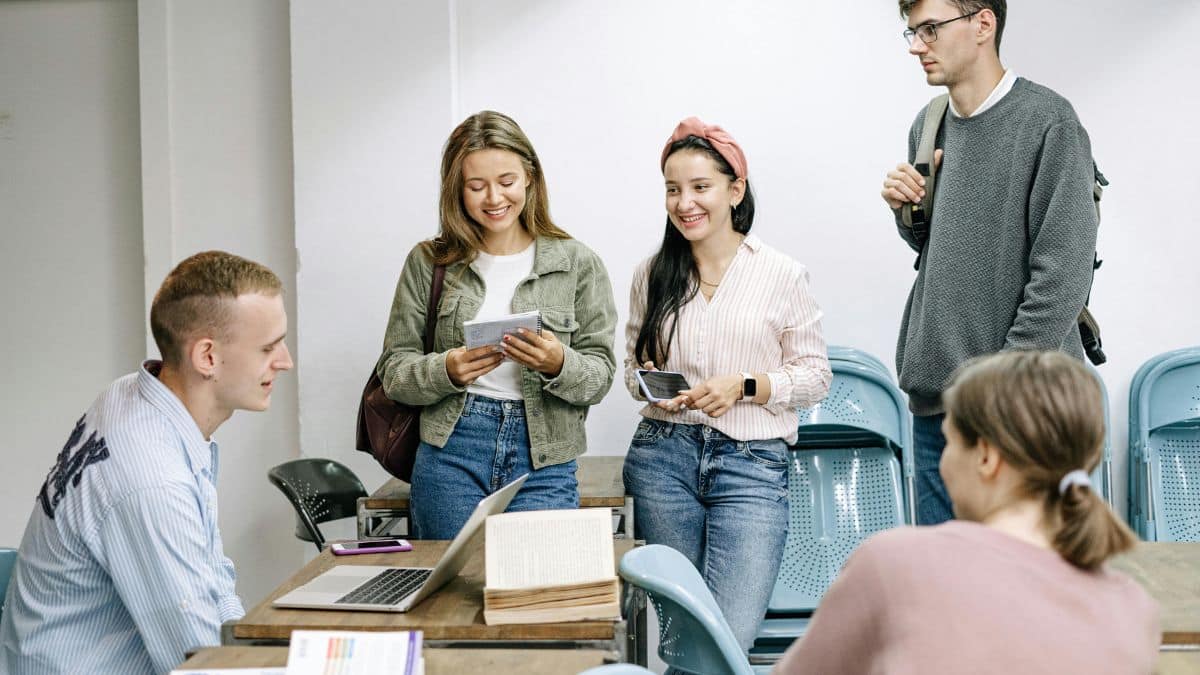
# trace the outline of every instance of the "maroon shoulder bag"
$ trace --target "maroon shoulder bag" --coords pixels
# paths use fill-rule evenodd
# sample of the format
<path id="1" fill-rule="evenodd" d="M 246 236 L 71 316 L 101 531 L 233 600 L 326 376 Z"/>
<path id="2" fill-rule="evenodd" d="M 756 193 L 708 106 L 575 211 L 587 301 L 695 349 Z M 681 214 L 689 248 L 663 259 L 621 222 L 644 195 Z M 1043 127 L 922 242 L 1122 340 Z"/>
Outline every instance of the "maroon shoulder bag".
<path id="1" fill-rule="evenodd" d="M 361 451 L 371 453 L 389 473 L 405 481 L 411 482 L 413 468 L 420 440 L 420 415 L 423 407 L 398 403 L 388 397 L 374 367 L 362 393 L 357 422 L 356 448 Z M 442 290 L 445 273 L 445 266 L 434 266 L 427 310 L 423 345 L 425 354 L 432 352 L 437 322 L 437 310 Z"/>

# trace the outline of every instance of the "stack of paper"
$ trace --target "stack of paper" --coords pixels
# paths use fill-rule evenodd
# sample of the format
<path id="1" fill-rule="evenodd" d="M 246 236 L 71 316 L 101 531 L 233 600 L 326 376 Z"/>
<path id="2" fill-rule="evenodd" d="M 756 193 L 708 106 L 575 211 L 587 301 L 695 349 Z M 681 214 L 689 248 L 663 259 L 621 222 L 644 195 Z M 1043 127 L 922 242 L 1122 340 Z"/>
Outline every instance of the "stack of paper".
<path id="1" fill-rule="evenodd" d="M 421 656 L 422 632 L 363 632 L 341 631 L 311 631 L 295 630 L 291 636 L 286 675 L 375 675 L 385 673 L 399 675 L 423 675 L 424 664 Z"/>

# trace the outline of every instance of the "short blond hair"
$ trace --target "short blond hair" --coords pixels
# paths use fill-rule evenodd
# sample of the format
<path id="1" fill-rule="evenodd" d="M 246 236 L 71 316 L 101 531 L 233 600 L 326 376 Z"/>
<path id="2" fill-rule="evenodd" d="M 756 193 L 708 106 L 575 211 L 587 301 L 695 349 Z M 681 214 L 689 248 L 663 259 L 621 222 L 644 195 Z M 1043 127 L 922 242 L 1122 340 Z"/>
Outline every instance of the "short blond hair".
<path id="1" fill-rule="evenodd" d="M 948 418 L 969 447 L 986 438 L 1021 476 L 1024 495 L 1042 501 L 1044 520 L 1056 551 L 1069 562 L 1083 569 L 1094 569 L 1111 556 L 1131 548 L 1137 539 L 1092 488 L 1073 484 L 1060 494 L 1059 483 L 1067 473 L 1076 470 L 1092 471 L 1100 460 L 1105 436 L 1103 392 L 1099 380 L 1083 363 L 1061 352 L 1009 351 L 969 361 L 958 369 L 943 397 Z"/>
<path id="2" fill-rule="evenodd" d="M 278 277 L 265 266 L 233 254 L 215 250 L 195 254 L 182 261 L 169 273 L 156 293 L 150 309 L 151 330 L 163 360 L 166 364 L 177 365 L 183 363 L 185 343 L 199 334 L 220 338 L 229 336 L 233 302 L 240 295 L 258 293 L 273 296 L 282 294 L 282 285 Z"/>

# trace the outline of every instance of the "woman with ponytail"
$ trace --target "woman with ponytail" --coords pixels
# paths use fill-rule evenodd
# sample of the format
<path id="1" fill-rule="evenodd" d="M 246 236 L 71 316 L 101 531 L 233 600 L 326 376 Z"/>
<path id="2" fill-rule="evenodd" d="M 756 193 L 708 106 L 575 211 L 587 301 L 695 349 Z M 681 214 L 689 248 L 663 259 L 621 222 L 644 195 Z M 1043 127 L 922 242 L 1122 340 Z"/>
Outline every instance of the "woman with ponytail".
<path id="1" fill-rule="evenodd" d="M 786 445 L 797 437 L 798 409 L 824 399 L 832 378 L 820 325 L 821 312 L 811 294 L 804 266 L 750 234 L 755 212 L 745 156 L 735 140 L 721 128 L 690 117 L 679 124 L 661 152 L 667 216 L 661 249 L 636 269 L 631 290 L 625 380 L 633 397 L 644 400 L 634 373 L 640 368 L 680 372 L 691 386 L 673 398 L 643 407 L 624 465 L 625 491 L 636 499 L 638 536 L 650 543 L 668 545 L 683 553 L 700 571 L 743 648 L 751 646 L 769 600 L 788 531 Z"/>
<path id="2" fill-rule="evenodd" d="M 865 542 L 851 557 L 823 599 L 806 636 L 788 650 L 775 673 L 1152 673 L 1160 637 L 1157 605 L 1135 581 L 1103 565 L 1108 558 L 1133 547 L 1137 539 L 1092 488 L 1089 475 L 1100 459 L 1104 439 L 1103 400 L 1098 380 L 1081 362 L 1062 353 L 1011 351 L 968 362 L 957 371 L 943 397 L 947 415 L 942 428 L 948 442 L 939 466 L 958 520 L 931 527 L 903 528 L 882 533 Z"/>

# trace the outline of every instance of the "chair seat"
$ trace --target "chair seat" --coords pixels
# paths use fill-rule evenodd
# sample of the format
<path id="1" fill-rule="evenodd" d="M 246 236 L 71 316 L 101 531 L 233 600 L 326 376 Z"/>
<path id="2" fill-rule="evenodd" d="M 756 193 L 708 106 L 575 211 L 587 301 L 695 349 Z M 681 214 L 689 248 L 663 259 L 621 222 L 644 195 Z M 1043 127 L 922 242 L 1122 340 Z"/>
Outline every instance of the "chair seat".
<path id="1" fill-rule="evenodd" d="M 796 639 L 803 636 L 811 622 L 811 617 L 791 617 L 787 618 L 768 618 L 763 621 L 756 637 L 755 645 L 789 645 Z"/>

